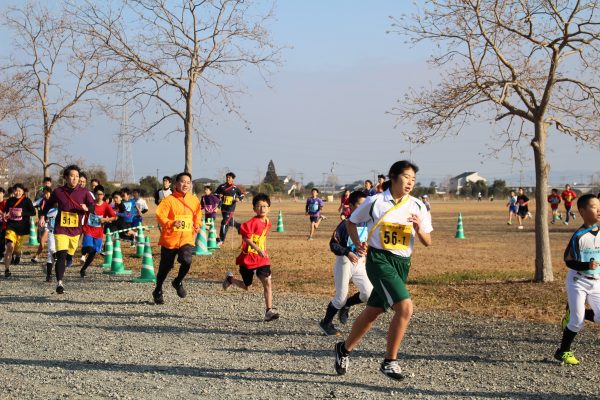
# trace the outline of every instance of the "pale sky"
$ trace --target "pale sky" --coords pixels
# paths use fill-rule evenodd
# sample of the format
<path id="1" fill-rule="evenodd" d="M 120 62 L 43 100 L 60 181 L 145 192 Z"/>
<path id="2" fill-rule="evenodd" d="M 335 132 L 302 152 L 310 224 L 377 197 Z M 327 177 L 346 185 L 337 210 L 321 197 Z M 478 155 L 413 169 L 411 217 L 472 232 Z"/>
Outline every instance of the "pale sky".
<path id="1" fill-rule="evenodd" d="M 276 43 L 292 47 L 283 53 L 283 64 L 271 79 L 272 88 L 268 88 L 249 73 L 246 81 L 248 94 L 238 99 L 244 117 L 253 130 L 249 134 L 240 120 L 224 118 L 206 133 L 219 144 L 214 148 L 198 147 L 194 152 L 193 176 L 216 178 L 226 170 L 234 170 L 240 183 L 252 183 L 263 177 L 269 160 L 273 159 L 279 175 L 291 173 L 302 174 L 303 182 L 321 182 L 324 173 L 329 173 L 333 162 L 340 184 L 373 177 L 373 171 L 385 173 L 394 161 L 409 157 L 409 146 L 402 138 L 392 115 L 386 114 L 409 86 L 418 87 L 439 79 L 440 71 L 429 69 L 425 61 L 431 49 L 424 44 L 412 49 L 398 34 L 385 34 L 390 27 L 388 15 L 397 16 L 412 9 L 411 2 L 394 0 L 361 1 L 357 0 L 279 0 L 271 30 Z M 532 151 L 526 150 L 528 158 L 522 165 L 511 161 L 509 152 L 500 153 L 498 160 L 487 156 L 493 127 L 485 123 L 474 124 L 457 137 L 414 149 L 411 157 L 421 169 L 419 177 L 423 184 L 467 171 L 476 171 L 491 181 L 496 178 L 518 183 L 521 174 L 525 183 L 531 183 L 533 175 Z M 600 148 L 578 147 L 572 139 L 552 131 L 548 146 L 553 183 L 589 181 L 593 172 L 600 181 Z M 171 175 L 183 169 L 183 138 L 176 135 L 165 137 L 166 125 L 150 138 L 138 140 L 132 147 L 136 179 L 148 175 Z M 116 152 L 104 152 L 106 142 L 119 132 L 119 122 L 100 117 L 74 135 L 71 148 L 92 164 L 102 164 L 111 178 L 115 167 Z M 578 160 L 590 160 L 581 165 Z"/>

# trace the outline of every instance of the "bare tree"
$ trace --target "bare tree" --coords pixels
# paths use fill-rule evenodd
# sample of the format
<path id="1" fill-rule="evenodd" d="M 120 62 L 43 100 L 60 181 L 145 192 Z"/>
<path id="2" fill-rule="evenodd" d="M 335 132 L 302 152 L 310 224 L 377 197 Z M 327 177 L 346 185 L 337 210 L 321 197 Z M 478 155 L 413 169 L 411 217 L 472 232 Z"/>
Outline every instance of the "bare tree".
<path id="1" fill-rule="evenodd" d="M 104 47 L 104 55 L 112 61 L 121 63 L 128 72 L 127 79 L 129 84 L 119 93 L 143 121 L 148 120 L 142 128 L 140 134 L 146 133 L 173 117 L 179 122 L 170 132 L 183 132 L 185 155 L 184 171 L 192 172 L 193 138 L 207 139 L 194 121 L 202 116 L 205 123 L 208 119 L 203 111 L 215 112 L 220 109 L 241 116 L 234 100 L 236 95 L 242 92 L 239 80 L 243 67 L 254 66 L 262 73 L 276 63 L 280 49 L 274 46 L 265 27 L 272 15 L 270 10 L 263 13 L 252 1 L 238 0 L 124 0 L 121 4 L 109 3 L 102 5 L 90 0 L 82 7 L 74 8 L 86 33 Z"/>
<path id="2" fill-rule="evenodd" d="M 429 0 L 416 15 L 393 20 L 393 30 L 410 37 L 413 43 L 435 41 L 442 53 L 430 57 L 431 64 L 444 71 L 440 84 L 427 89 L 411 90 L 393 111 L 401 121 L 416 121 L 416 132 L 409 134 L 411 142 L 423 143 L 433 138 L 456 134 L 471 120 L 495 120 L 503 127 L 504 145 L 512 148 L 522 141 L 529 141 L 534 153 L 536 177 L 536 213 L 535 220 L 536 240 L 535 281 L 553 281 L 553 275 L 547 219 L 547 188 L 550 166 L 546 157 L 546 143 L 550 131 L 564 133 L 578 140 L 592 142 L 600 141 L 599 41 L 600 37 L 599 5 L 597 0 Z"/>
<path id="3" fill-rule="evenodd" d="M 11 56 L 2 69 L 16 77 L 12 80 L 17 86 L 22 97 L 22 112 L 15 115 L 6 131 L 10 133 L 9 146 L 3 146 L 4 156 L 20 156 L 36 160 L 41 164 L 44 175 L 48 175 L 48 168 L 54 164 L 52 158 L 57 156 L 57 139 L 55 132 L 61 123 L 75 129 L 88 120 L 90 113 L 100 105 L 99 98 L 95 97 L 100 89 L 115 81 L 119 75 L 118 70 L 107 65 L 91 42 L 86 41 L 86 37 L 74 31 L 72 22 L 65 13 L 54 13 L 42 6 L 27 2 L 22 6 L 9 8 L 2 22 L 13 31 Z"/>

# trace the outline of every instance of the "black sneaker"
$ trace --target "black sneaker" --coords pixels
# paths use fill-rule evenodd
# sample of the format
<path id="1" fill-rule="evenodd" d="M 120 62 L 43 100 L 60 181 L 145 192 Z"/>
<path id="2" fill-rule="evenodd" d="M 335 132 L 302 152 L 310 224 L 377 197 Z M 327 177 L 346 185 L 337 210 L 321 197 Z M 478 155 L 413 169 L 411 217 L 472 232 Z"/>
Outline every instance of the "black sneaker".
<path id="1" fill-rule="evenodd" d="M 80 268 L 80 274 L 81 278 L 85 278 L 86 276 L 86 269 L 82 268 L 81 270 Z"/>
<path id="2" fill-rule="evenodd" d="M 51 274 L 47 274 L 46 277 L 45 281 L 48 282 L 52 282 L 52 276 Z"/>
<path id="3" fill-rule="evenodd" d="M 342 347 L 345 342 L 338 342 L 335 346 L 335 370 L 338 375 L 342 375 L 346 374 L 349 362 L 349 355 L 342 352 Z"/>
<path id="4" fill-rule="evenodd" d="M 21 257 L 19 256 L 14 256 L 12 260 L 12 265 L 19 265 L 21 260 Z"/>
<path id="5" fill-rule="evenodd" d="M 349 311 L 350 307 L 343 307 L 339 310 L 338 314 L 338 318 L 340 323 L 343 325 L 347 324 L 349 317 Z"/>
<path id="6" fill-rule="evenodd" d="M 11 277 L 12 275 L 12 274 L 9 269 L 5 269 L 4 273 L 4 277 L 7 278 Z"/>
<path id="7" fill-rule="evenodd" d="M 402 374 L 402 371 L 396 360 L 391 361 L 383 361 L 380 366 L 380 372 L 392 379 L 399 381 L 403 380 L 405 378 Z"/>
<path id="8" fill-rule="evenodd" d="M 155 304 L 164 304 L 164 301 L 163 294 L 162 290 L 157 290 L 155 289 L 152 294 L 153 298 Z"/>
<path id="9" fill-rule="evenodd" d="M 63 294 L 64 292 L 64 288 L 62 284 L 59 284 L 56 288 L 56 293 L 59 294 Z"/>
<path id="10" fill-rule="evenodd" d="M 335 326 L 330 322 L 331 323 L 326 323 L 325 324 L 323 320 L 321 320 L 318 325 L 323 334 L 327 336 L 340 336 L 341 332 L 335 328 Z"/>
<path id="11" fill-rule="evenodd" d="M 34 257 L 31 259 L 31 263 L 36 264 L 40 262 L 40 260 L 36 257 Z"/>
<path id="12" fill-rule="evenodd" d="M 174 282 L 173 280 L 172 285 L 176 290 L 177 294 L 180 298 L 185 298 L 187 295 L 187 293 L 184 287 L 182 282 L 178 283 L 175 280 Z"/>

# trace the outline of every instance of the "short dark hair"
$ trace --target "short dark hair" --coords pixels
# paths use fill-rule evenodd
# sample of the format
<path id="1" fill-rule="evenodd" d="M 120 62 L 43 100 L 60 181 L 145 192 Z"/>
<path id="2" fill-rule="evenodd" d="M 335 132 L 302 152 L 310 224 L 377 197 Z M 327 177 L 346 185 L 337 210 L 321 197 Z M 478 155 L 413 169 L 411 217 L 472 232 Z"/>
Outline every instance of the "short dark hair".
<path id="1" fill-rule="evenodd" d="M 317 191 L 315 192 L 319 193 L 319 190 L 318 189 L 313 187 L 311 190 L 311 192 L 313 191 Z"/>
<path id="2" fill-rule="evenodd" d="M 77 165 L 73 164 L 70 165 L 64 168 L 63 173 L 62 175 L 64 179 L 67 179 L 71 171 L 77 171 L 79 176 L 80 174 L 81 176 L 81 170 Z"/>
<path id="3" fill-rule="evenodd" d="M 96 178 L 92 178 L 90 182 L 90 183 L 97 182 L 99 185 L 100 183 L 100 181 Z"/>
<path id="4" fill-rule="evenodd" d="M 25 186 L 21 183 L 17 183 L 13 185 L 13 189 L 14 191 L 19 188 L 23 190 L 24 191 L 26 191 Z"/>
<path id="5" fill-rule="evenodd" d="M 361 198 L 365 198 L 367 197 L 365 193 L 361 191 L 353 191 L 350 195 L 348 200 L 350 204 L 355 205 L 356 205 Z"/>
<path id="6" fill-rule="evenodd" d="M 139 195 L 140 191 L 140 190 L 136 188 L 135 187 L 132 191 L 132 193 L 138 193 Z"/>
<path id="7" fill-rule="evenodd" d="M 384 176 L 386 175 L 380 174 L 376 177 L 379 179 L 384 179 L 384 181 L 386 177 Z"/>
<path id="8" fill-rule="evenodd" d="M 388 174 L 389 180 L 383 183 L 383 189 L 386 190 L 391 187 L 391 181 L 396 179 L 403 172 L 408 169 L 412 169 L 416 174 L 419 170 L 417 165 L 407 160 L 402 160 L 396 162 L 391 166 Z"/>
<path id="9" fill-rule="evenodd" d="M 177 174 L 175 179 L 178 183 L 179 182 L 181 178 L 185 176 L 189 177 L 190 180 L 192 180 L 192 175 L 188 172 L 182 172 L 178 174 Z"/>
<path id="10" fill-rule="evenodd" d="M 210 185 L 204 185 L 204 189 L 207 189 L 212 190 L 212 186 Z"/>
<path id="11" fill-rule="evenodd" d="M 257 207 L 255 206 L 259 203 L 258 202 L 262 201 L 266 202 L 269 206 L 271 206 L 271 202 L 270 198 L 267 194 L 263 193 L 259 193 L 253 197 L 252 203 L 253 207 Z"/>
<path id="12" fill-rule="evenodd" d="M 87 174 L 86 176 L 85 172 L 81 171 L 79 175 L 80 175 L 80 178 L 82 178 L 82 177 L 87 180 Z"/>
<path id="13" fill-rule="evenodd" d="M 368 179 L 364 181 L 365 185 L 367 183 L 371 185 L 372 186 L 373 186 L 373 182 L 370 180 Z"/>
<path id="14" fill-rule="evenodd" d="M 120 192 L 122 197 L 125 194 L 129 195 L 130 193 L 131 195 L 130 189 L 127 187 L 123 188 L 122 188 Z"/>
<path id="15" fill-rule="evenodd" d="M 580 210 L 586 209 L 591 201 L 592 199 L 596 199 L 596 196 L 593 195 L 588 193 L 581 196 L 577 201 L 577 208 Z"/>
<path id="16" fill-rule="evenodd" d="M 0 193 L 2 193 L 6 194 L 6 192 L 4 188 L 0 187 Z"/>
<path id="17" fill-rule="evenodd" d="M 117 195 L 121 197 L 122 197 L 122 192 L 118 190 L 117 190 L 113 192 L 112 191 L 111 197 L 113 197 Z"/>
<path id="18" fill-rule="evenodd" d="M 171 177 L 167 176 L 163 176 L 162 180 L 164 180 L 162 181 L 166 180 L 170 182 L 172 182 L 172 181 Z"/>
<path id="19" fill-rule="evenodd" d="M 99 191 L 105 192 L 105 190 L 103 186 L 99 184 L 93 189 L 94 194 L 95 193 Z"/>
<path id="20" fill-rule="evenodd" d="M 558 189 L 556 188 L 552 188 L 551 191 L 554 192 L 558 192 Z"/>
<path id="21" fill-rule="evenodd" d="M 226 175 L 226 177 L 231 177 L 233 179 L 237 178 L 236 177 L 235 173 L 234 173 L 230 171 L 230 173 L 229 171 Z"/>
<path id="22" fill-rule="evenodd" d="M 45 186 L 44 186 L 42 190 L 42 192 L 48 192 L 52 193 L 53 189 L 49 187 Z"/>
<path id="23" fill-rule="evenodd" d="M 52 178 L 48 176 L 47 176 L 43 178 L 43 183 L 48 182 L 52 182 Z"/>

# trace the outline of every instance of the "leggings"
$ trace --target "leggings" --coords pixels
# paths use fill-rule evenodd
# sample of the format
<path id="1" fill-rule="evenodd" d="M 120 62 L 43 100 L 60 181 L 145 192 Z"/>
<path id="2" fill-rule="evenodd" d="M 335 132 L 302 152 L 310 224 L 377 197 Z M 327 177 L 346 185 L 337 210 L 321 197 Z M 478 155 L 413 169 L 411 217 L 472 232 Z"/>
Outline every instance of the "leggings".
<path id="1" fill-rule="evenodd" d="M 187 244 L 179 248 L 170 249 L 161 246 L 161 255 L 158 273 L 157 274 L 157 282 L 156 286 L 159 290 L 161 288 L 170 270 L 173 268 L 176 257 L 180 265 L 178 275 L 174 281 L 176 285 L 182 282 L 189 271 L 191 266 L 194 247 L 188 244 Z"/>

